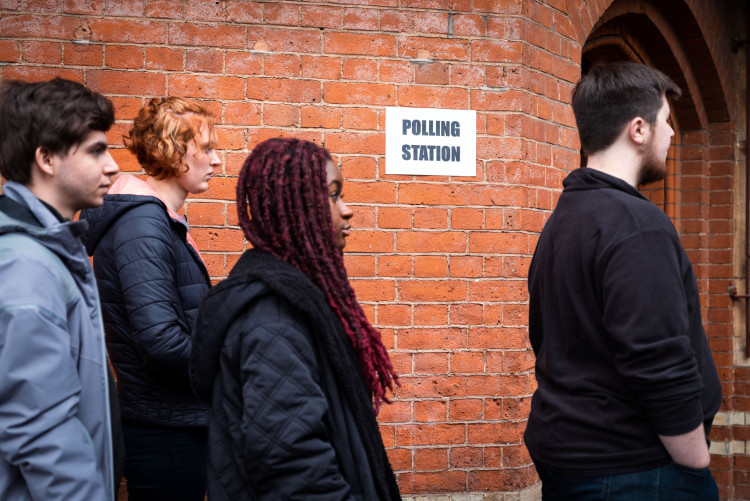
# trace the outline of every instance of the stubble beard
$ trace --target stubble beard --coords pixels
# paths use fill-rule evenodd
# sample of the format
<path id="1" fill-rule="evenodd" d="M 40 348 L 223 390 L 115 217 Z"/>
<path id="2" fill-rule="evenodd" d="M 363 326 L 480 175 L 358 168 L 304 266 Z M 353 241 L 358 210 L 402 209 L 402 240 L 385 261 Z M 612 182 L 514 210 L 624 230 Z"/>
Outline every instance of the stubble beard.
<path id="1" fill-rule="evenodd" d="M 663 159 L 658 157 L 654 150 L 653 144 L 650 141 L 649 144 L 645 145 L 645 151 L 642 157 L 642 162 L 640 170 L 638 174 L 638 186 L 646 185 L 652 183 L 663 180 L 666 176 L 667 171 L 666 166 L 666 154 Z"/>

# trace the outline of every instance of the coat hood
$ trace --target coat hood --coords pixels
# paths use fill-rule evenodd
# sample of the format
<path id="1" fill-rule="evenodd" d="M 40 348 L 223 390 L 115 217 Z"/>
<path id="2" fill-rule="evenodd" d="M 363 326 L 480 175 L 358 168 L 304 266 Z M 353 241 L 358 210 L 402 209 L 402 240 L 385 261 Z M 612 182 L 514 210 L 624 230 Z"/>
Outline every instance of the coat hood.
<path id="1" fill-rule="evenodd" d="M 38 226 L 17 218 L 12 213 L 0 211 L 0 235 L 8 233 L 25 233 L 31 236 L 60 257 L 71 272 L 84 276 L 90 269 L 90 263 L 82 257 L 81 246 L 81 239 L 87 228 L 87 223 L 83 221 L 72 221 L 60 222 L 29 189 L 18 183 L 7 181 L 3 188 L 4 194 L 10 199 L 29 211 L 42 226 Z"/>
<path id="2" fill-rule="evenodd" d="M 136 207 L 146 204 L 152 203 L 160 206 L 194 250 L 202 262 L 202 257 L 196 243 L 189 234 L 189 227 L 185 219 L 181 216 L 169 209 L 159 193 L 145 181 L 132 175 L 121 175 L 113 184 L 100 207 L 92 209 L 87 209 L 81 212 L 80 219 L 88 221 L 89 229 L 83 239 L 88 255 L 93 255 L 96 248 L 103 236 L 107 233 L 109 229 L 122 215 Z"/>
<path id="3" fill-rule="evenodd" d="M 569 174 L 563 181 L 565 191 L 593 190 L 598 189 L 612 189 L 624 192 L 642 199 L 647 200 L 645 196 L 636 188 L 619 178 L 593 168 L 580 167 Z"/>

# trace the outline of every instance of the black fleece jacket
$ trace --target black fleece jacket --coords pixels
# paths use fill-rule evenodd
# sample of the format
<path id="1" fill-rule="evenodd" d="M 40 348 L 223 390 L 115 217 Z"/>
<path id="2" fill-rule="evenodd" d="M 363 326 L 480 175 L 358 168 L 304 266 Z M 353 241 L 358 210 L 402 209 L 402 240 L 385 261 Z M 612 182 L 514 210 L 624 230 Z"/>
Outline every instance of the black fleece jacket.
<path id="1" fill-rule="evenodd" d="M 678 435 L 692 430 L 704 422 L 708 431 L 721 402 L 721 386 L 702 324 L 698 290 L 692 267 L 669 218 L 636 189 L 617 178 L 592 169 L 580 168 L 564 179 L 564 190 L 554 211 L 541 234 L 529 271 L 530 312 L 529 327 L 530 340 L 535 353 L 537 386 L 524 439 L 534 460 L 571 475 L 595 476 L 648 470 L 672 461 L 656 435 Z"/>

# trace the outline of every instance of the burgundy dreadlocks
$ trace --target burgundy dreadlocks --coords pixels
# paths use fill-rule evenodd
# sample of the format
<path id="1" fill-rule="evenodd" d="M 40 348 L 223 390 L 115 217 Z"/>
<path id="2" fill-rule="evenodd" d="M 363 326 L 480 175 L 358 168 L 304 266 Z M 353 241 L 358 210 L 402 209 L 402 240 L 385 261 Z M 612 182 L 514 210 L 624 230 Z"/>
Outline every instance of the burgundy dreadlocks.
<path id="1" fill-rule="evenodd" d="M 260 143 L 247 158 L 240 173 L 237 186 L 237 205 L 240 225 L 246 237 L 255 249 L 266 252 L 291 264 L 308 276 L 323 292 L 332 310 L 340 320 L 357 353 L 369 389 L 373 395 L 376 414 L 382 401 L 387 402 L 386 389 L 393 390 L 393 383 L 398 381 L 379 333 L 368 321 L 349 282 L 343 260 L 343 252 L 336 246 L 326 183 L 326 163 L 332 159 L 325 149 L 311 142 L 289 138 L 273 138 Z"/>

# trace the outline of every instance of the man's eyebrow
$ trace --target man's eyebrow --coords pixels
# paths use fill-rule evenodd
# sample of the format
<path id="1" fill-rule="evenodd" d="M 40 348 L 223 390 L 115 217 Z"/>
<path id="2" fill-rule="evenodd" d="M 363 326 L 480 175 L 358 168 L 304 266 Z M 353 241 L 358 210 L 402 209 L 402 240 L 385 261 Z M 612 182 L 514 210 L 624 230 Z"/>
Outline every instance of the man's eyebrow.
<path id="1" fill-rule="evenodd" d="M 91 151 L 91 150 L 103 148 L 103 149 L 107 149 L 109 146 L 108 142 L 104 141 L 97 141 L 97 142 L 90 144 L 87 149 Z"/>

